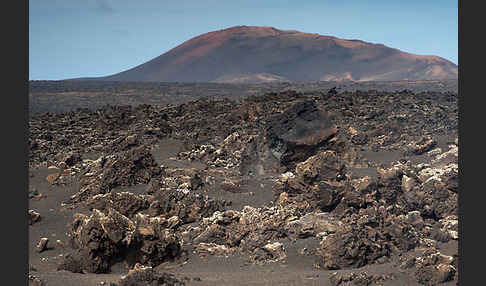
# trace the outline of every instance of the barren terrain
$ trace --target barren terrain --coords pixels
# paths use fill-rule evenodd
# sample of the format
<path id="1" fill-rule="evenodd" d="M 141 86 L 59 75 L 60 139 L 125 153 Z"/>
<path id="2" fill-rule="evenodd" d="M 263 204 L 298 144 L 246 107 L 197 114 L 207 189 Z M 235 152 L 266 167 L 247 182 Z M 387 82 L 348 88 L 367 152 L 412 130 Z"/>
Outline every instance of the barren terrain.
<path id="1" fill-rule="evenodd" d="M 458 130 L 457 81 L 424 81 L 420 82 L 354 82 L 279 83 L 255 85 L 64 82 L 31 82 L 29 133 L 29 280 L 31 285 L 407 285 L 456 285 L 458 261 L 457 197 L 458 193 Z"/>
<path id="2" fill-rule="evenodd" d="M 338 92 L 363 90 L 364 91 L 373 90 L 390 92 L 408 90 L 415 92 L 458 92 L 458 80 L 434 81 L 395 81 L 373 82 L 354 82 L 350 81 L 342 82 L 323 81 L 311 82 L 292 82 L 249 84 L 201 83 L 172 83 L 138 82 L 83 81 L 29 81 L 29 113 L 34 114 L 46 112 L 62 112 L 73 111 L 79 108 L 87 108 L 92 110 L 109 104 L 134 106 L 142 104 L 162 105 L 173 104 L 178 104 L 201 98 L 226 98 L 238 101 L 242 98 L 252 95 L 259 95 L 269 92 L 276 92 L 291 90 L 307 93 L 326 92 L 335 87 Z"/>

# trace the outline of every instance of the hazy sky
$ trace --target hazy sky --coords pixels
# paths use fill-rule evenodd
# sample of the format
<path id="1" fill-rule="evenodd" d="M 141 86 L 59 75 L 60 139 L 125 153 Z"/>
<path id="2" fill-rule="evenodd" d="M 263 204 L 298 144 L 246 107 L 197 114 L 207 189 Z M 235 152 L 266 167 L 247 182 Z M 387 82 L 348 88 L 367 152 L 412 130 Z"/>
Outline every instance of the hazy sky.
<path id="1" fill-rule="evenodd" d="M 378 43 L 407 52 L 424 55 L 437 55 L 458 64 L 458 1 L 442 0 L 419 1 L 378 0 L 315 0 L 311 1 L 279 0 L 198 0 L 139 0 L 29 0 L 29 80 L 55 80 L 79 77 L 106 76 L 134 67 L 162 54 L 189 39 L 203 33 L 239 25 L 258 26 L 271 26 L 278 29 L 299 31 L 334 36 L 345 39 L 358 39 L 369 42 Z"/>

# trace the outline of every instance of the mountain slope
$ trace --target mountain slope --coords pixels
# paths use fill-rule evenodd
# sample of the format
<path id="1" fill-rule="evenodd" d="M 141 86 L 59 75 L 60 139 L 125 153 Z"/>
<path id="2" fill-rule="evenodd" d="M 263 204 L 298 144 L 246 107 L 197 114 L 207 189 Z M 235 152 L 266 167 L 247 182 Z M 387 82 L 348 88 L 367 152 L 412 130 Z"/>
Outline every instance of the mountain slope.
<path id="1" fill-rule="evenodd" d="M 117 74 L 101 78 L 105 80 L 128 81 L 193 82 L 247 82 L 292 81 L 345 80 L 367 81 L 396 80 L 436 80 L 457 78 L 458 68 L 454 63 L 436 56 L 426 56 L 411 54 L 379 44 L 374 44 L 356 40 L 345 40 L 333 37 L 288 30 L 284 31 L 269 27 L 238 26 L 204 34 L 191 39 L 163 54 L 139 66 Z"/>

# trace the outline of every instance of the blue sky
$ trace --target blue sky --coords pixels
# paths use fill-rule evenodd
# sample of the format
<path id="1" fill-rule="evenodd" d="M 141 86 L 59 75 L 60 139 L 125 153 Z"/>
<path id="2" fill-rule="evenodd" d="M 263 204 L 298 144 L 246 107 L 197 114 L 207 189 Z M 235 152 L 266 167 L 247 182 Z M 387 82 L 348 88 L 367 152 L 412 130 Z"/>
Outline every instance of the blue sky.
<path id="1" fill-rule="evenodd" d="M 305 1 L 223 0 L 141 0 L 29 0 L 29 80 L 55 80 L 80 77 L 104 76 L 114 74 L 141 64 L 200 34 L 239 25 L 258 26 L 271 26 L 278 29 L 299 31 L 334 36 L 345 39 L 358 39 L 369 42 L 378 43 L 410 53 L 440 56 L 458 64 L 458 1 L 442 0 L 416 1 L 380 0 Z"/>

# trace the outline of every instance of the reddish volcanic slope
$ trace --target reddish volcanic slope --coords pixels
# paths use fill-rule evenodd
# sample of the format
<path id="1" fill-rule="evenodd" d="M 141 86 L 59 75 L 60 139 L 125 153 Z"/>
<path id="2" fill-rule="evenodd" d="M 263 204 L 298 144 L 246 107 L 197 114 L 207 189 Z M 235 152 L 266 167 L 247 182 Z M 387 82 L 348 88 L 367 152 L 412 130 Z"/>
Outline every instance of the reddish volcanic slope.
<path id="1" fill-rule="evenodd" d="M 103 78 L 107 80 L 128 81 L 193 82 L 249 82 L 292 81 L 344 80 L 367 81 L 400 80 L 431 80 L 456 79 L 458 74 L 458 66 L 445 59 L 435 56 L 427 56 L 411 54 L 379 44 L 374 44 L 356 40 L 345 40 L 334 37 L 288 30 L 280 30 L 270 27 L 238 26 L 218 31 L 210 32 L 191 39 L 156 58 L 129 70 Z"/>

